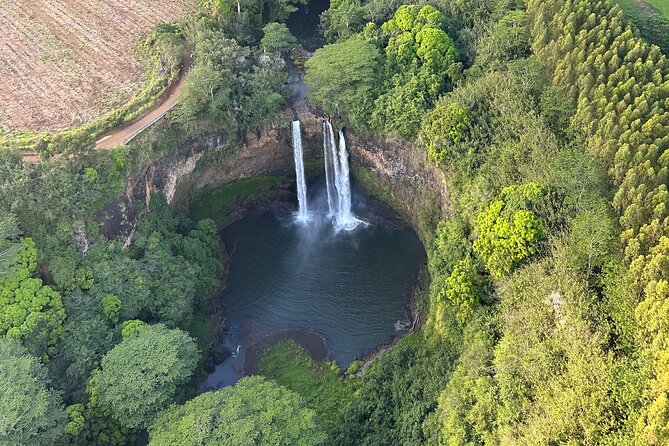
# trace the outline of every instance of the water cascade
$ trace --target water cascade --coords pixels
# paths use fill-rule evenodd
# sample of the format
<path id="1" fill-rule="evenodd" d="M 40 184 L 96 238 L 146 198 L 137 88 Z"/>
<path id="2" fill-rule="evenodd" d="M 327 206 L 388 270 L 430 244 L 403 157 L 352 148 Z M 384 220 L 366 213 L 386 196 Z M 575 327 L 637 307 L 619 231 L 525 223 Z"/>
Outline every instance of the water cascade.
<path id="1" fill-rule="evenodd" d="M 337 146 L 332 125 L 329 121 L 324 121 L 324 141 L 326 184 L 328 200 L 329 216 L 334 219 L 335 228 L 339 230 L 351 230 L 358 226 L 362 221 L 356 218 L 353 214 L 351 208 L 351 194 L 349 165 L 345 139 L 343 132 L 339 130 L 339 148 Z"/>
<path id="2" fill-rule="evenodd" d="M 342 129 L 339 132 L 339 172 L 337 180 L 337 187 L 339 199 L 339 210 L 337 216 L 337 224 L 344 228 L 354 228 L 360 221 L 353 216 L 351 209 L 351 199 L 350 178 L 348 156 L 345 139 Z"/>
<path id="3" fill-rule="evenodd" d="M 335 148 L 334 133 L 330 122 L 324 120 L 323 124 L 324 152 L 326 180 L 326 185 L 328 205 L 329 214 L 327 215 L 331 218 L 334 217 L 338 207 L 338 200 L 335 182 L 336 176 L 334 170 L 337 163 L 337 156 Z"/>
<path id="4" fill-rule="evenodd" d="M 292 121 L 292 140 L 297 183 L 297 192 L 299 207 L 296 219 L 301 222 L 306 222 L 309 218 L 308 213 L 307 196 L 305 175 L 304 171 L 303 152 L 301 134 L 301 125 L 299 120 Z"/>

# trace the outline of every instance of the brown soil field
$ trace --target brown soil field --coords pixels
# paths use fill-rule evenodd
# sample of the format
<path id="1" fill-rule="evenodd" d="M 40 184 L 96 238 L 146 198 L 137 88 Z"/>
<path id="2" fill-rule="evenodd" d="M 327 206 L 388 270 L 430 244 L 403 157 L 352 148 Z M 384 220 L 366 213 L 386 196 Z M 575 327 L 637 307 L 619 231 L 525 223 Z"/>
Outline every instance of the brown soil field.
<path id="1" fill-rule="evenodd" d="M 193 0 L 0 0 L 0 126 L 6 130 L 37 131 L 55 131 L 83 124 L 113 108 L 120 107 L 140 91 L 143 65 L 136 57 L 134 50 L 140 35 L 151 31 L 159 22 L 170 22 L 184 15 L 191 7 Z"/>

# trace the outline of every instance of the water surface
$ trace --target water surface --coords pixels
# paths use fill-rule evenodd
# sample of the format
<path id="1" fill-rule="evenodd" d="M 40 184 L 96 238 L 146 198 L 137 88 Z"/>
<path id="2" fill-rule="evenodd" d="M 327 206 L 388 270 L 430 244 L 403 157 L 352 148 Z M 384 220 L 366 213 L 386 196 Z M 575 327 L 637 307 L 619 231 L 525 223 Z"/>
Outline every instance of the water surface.
<path id="1" fill-rule="evenodd" d="M 313 223 L 306 227 L 269 215 L 250 215 L 222 231 L 222 238 L 230 255 L 229 281 L 224 297 L 229 327 L 228 346 L 235 354 L 220 365 L 208 378 L 203 388 L 213 388 L 233 384 L 242 374 L 245 349 L 264 336 L 288 329 L 310 329 L 321 335 L 325 341 L 331 357 L 343 367 L 389 340 L 408 324 L 407 306 L 419 267 L 424 261 L 425 253 L 417 236 L 410 229 L 392 230 L 372 226 L 362 227 L 351 232 L 335 232 L 329 222 Z"/>
<path id="2" fill-rule="evenodd" d="M 298 10 L 289 16 L 286 23 L 291 32 L 303 46 L 307 50 L 312 52 L 324 45 L 326 41 L 323 35 L 323 30 L 320 25 L 320 15 L 329 8 L 329 0 L 310 0 L 305 4 L 298 5 Z"/>

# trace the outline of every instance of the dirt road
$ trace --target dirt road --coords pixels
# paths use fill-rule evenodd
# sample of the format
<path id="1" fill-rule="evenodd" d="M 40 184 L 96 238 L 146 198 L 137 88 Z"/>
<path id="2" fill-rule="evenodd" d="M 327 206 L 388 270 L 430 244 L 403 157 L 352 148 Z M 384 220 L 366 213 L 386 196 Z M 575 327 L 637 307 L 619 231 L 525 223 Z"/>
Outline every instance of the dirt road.
<path id="1" fill-rule="evenodd" d="M 113 130 L 101 138 L 96 143 L 96 149 L 108 149 L 120 145 L 128 143 L 140 133 L 147 128 L 159 120 L 176 105 L 180 93 L 186 76 L 185 75 L 191 64 L 190 57 L 184 57 L 184 62 L 177 81 L 171 85 L 160 103 L 146 114 L 137 120 L 131 123 Z"/>
<path id="2" fill-rule="evenodd" d="M 188 52 L 184 57 L 184 61 L 180 70 L 177 80 L 171 84 L 165 95 L 156 106 L 147 113 L 136 120 L 130 123 L 112 130 L 97 141 L 95 147 L 97 149 L 109 149 L 116 146 L 128 143 L 140 133 L 147 128 L 159 120 L 177 104 L 179 95 L 183 86 L 186 75 L 191 66 L 191 58 Z M 31 151 L 21 152 L 21 157 L 25 162 L 34 163 L 39 162 L 39 153 Z"/>

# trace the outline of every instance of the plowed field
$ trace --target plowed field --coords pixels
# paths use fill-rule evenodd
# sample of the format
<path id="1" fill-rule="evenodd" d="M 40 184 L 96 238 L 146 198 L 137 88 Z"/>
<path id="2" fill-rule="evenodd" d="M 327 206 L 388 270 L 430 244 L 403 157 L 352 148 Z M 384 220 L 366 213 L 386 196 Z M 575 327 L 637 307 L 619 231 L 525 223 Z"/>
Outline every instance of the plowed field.
<path id="1" fill-rule="evenodd" d="M 42 130 L 54 131 L 85 123 L 114 107 L 119 107 L 139 91 L 143 65 L 136 59 L 134 51 L 138 38 L 144 33 L 151 31 L 157 23 L 172 21 L 187 13 L 193 0 L 0 0 L 0 125 L 7 130 L 37 131 Z"/>

